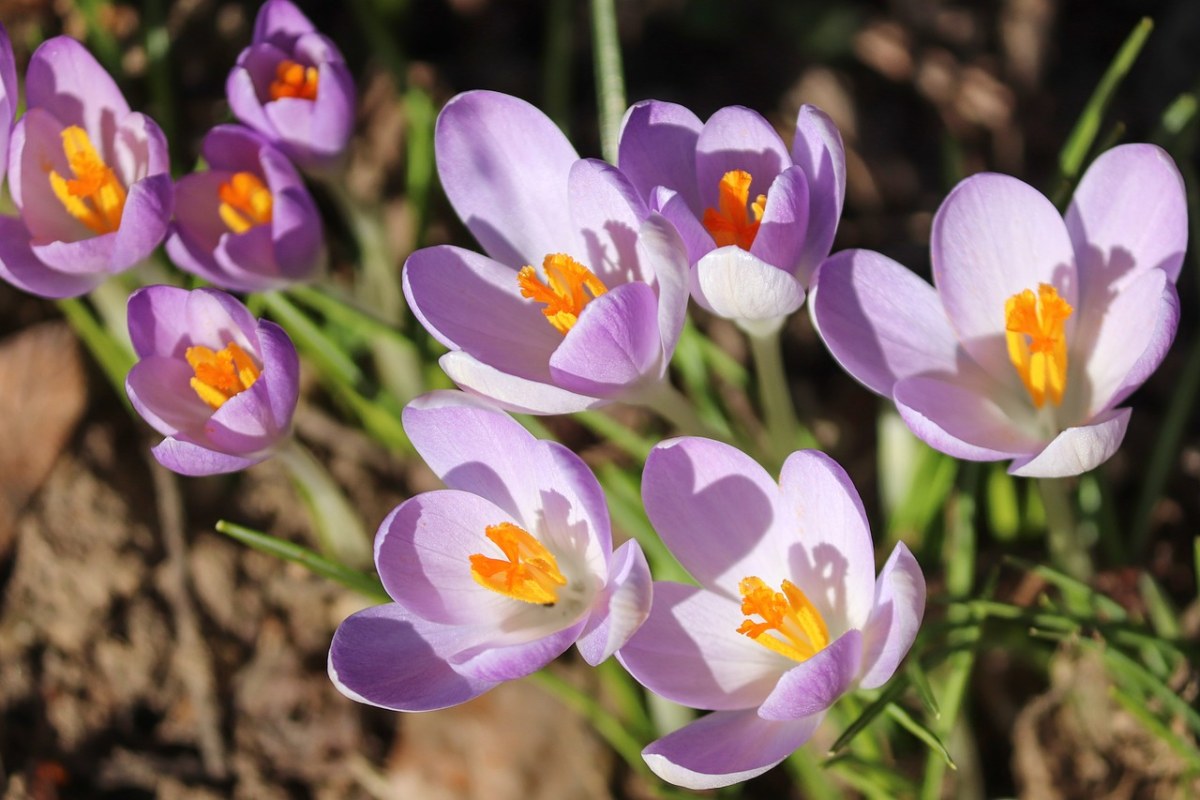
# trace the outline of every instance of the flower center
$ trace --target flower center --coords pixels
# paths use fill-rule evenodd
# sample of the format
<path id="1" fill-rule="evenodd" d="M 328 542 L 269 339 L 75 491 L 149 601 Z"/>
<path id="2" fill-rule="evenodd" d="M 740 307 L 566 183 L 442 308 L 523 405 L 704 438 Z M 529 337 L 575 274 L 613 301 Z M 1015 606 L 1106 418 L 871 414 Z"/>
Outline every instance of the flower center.
<path id="1" fill-rule="evenodd" d="M 556 559 L 550 551 L 528 532 L 511 523 L 505 522 L 485 528 L 485 535 L 503 552 L 504 560 L 478 554 L 469 555 L 472 576 L 476 582 L 488 589 L 517 600 L 552 607 L 558 600 L 559 588 L 567 586 L 567 580 L 559 570 Z"/>
<path id="2" fill-rule="evenodd" d="M 269 87 L 270 99 L 293 98 L 315 101 L 317 97 L 319 72 L 317 67 L 306 67 L 292 60 L 284 59 L 276 67 L 276 76 Z"/>
<path id="3" fill-rule="evenodd" d="M 734 245 L 748 251 L 755 240 L 765 208 L 766 196 L 759 194 L 747 210 L 752 176 L 746 170 L 727 171 L 719 182 L 719 211 L 711 207 L 705 210 L 702 222 L 719 247 Z"/>
<path id="4" fill-rule="evenodd" d="M 195 375 L 190 381 L 190 385 L 199 397 L 215 410 L 219 408 L 232 397 L 251 387 L 260 375 L 260 370 L 248 354 L 235 343 L 231 342 L 218 352 L 203 346 L 188 347 L 185 356 Z"/>
<path id="5" fill-rule="evenodd" d="M 737 630 L 774 652 L 799 662 L 806 661 L 830 644 L 828 630 L 821 615 L 802 591 L 788 580 L 782 581 L 782 592 L 774 592 L 759 577 L 751 576 L 740 580 L 739 591 L 742 597 L 741 612 L 749 617 L 757 614 L 764 622 L 755 622 L 749 618 L 745 619 Z"/>
<path id="6" fill-rule="evenodd" d="M 546 282 L 540 280 L 533 266 L 525 266 L 518 272 L 518 282 L 522 296 L 544 304 L 543 313 L 549 322 L 564 335 L 575 325 L 582 310 L 591 300 L 607 292 L 607 288 L 601 280 L 586 267 L 565 254 L 549 254 L 543 260 L 543 271 L 546 277 Z"/>
<path id="7" fill-rule="evenodd" d="M 1005 305 L 1006 338 L 1009 357 L 1037 408 L 1042 408 L 1048 393 L 1055 406 L 1061 404 L 1066 385 L 1068 362 L 1065 323 L 1074 310 L 1050 284 L 1041 283 L 1036 295 L 1029 288 L 1008 298 Z"/>
<path id="8" fill-rule="evenodd" d="M 237 172 L 228 181 L 221 183 L 218 189 L 218 196 L 221 202 L 218 209 L 219 217 L 233 233 L 243 233 L 258 225 L 271 223 L 273 202 L 271 192 L 259 177 L 249 172 Z"/>
<path id="9" fill-rule="evenodd" d="M 52 191 L 67 211 L 96 234 L 111 233 L 119 228 L 126 199 L 126 191 L 111 168 L 101 158 L 84 130 L 78 126 L 69 126 L 61 132 L 63 147 L 73 178 L 65 178 L 55 170 L 48 171 Z"/>

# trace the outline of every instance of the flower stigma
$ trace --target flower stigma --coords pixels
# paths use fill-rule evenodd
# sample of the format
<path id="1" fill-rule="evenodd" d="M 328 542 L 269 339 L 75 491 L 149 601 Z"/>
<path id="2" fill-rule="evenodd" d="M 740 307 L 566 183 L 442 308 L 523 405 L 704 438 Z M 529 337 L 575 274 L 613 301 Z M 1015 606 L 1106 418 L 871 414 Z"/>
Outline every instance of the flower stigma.
<path id="1" fill-rule="evenodd" d="M 503 553 L 506 560 L 493 558 L 480 553 L 469 556 L 472 578 L 486 588 L 519 601 L 552 607 L 558 600 L 559 588 L 567 586 L 567 580 L 560 571 L 555 556 L 533 536 L 515 524 L 504 522 L 485 528 L 485 534 Z"/>
<path id="2" fill-rule="evenodd" d="M 719 247 L 735 245 L 745 250 L 750 249 L 757 234 L 765 208 L 766 196 L 759 194 L 747 210 L 752 179 L 750 173 L 740 170 L 725 172 L 718 185 L 720 210 L 709 208 L 704 211 L 703 224 Z"/>
<path id="3" fill-rule="evenodd" d="M 282 59 L 276 67 L 275 78 L 269 86 L 269 95 L 271 100 L 277 100 L 283 98 L 294 98 L 312 101 L 317 100 L 319 72 L 317 67 L 303 65 L 288 59 Z"/>
<path id="4" fill-rule="evenodd" d="M 218 196 L 221 201 L 218 210 L 220 218 L 231 231 L 239 234 L 247 231 L 256 226 L 270 223 L 272 219 L 273 200 L 270 190 L 259 177 L 249 172 L 237 172 L 228 180 L 219 185 Z"/>
<path id="5" fill-rule="evenodd" d="M 747 617 L 736 631 L 749 637 L 770 650 L 798 662 L 809 660 L 829 644 L 828 628 L 820 613 L 802 591 L 787 579 L 782 582 L 782 592 L 774 592 L 761 578 L 750 576 L 739 581 L 739 592 L 742 597 L 741 612 L 748 616 L 758 615 L 764 622 L 755 622 Z"/>
<path id="6" fill-rule="evenodd" d="M 251 387 L 260 375 L 260 370 L 248 354 L 233 341 L 217 352 L 205 346 L 194 346 L 187 349 L 185 357 L 194 374 L 189 383 L 197 395 L 213 409 L 219 409 L 227 400 Z"/>
<path id="7" fill-rule="evenodd" d="M 61 134 L 64 154 L 74 178 L 66 178 L 53 169 L 49 170 L 49 181 L 54 194 L 68 212 L 96 234 L 111 233 L 119 228 L 126 199 L 126 190 L 110 167 L 103 161 L 84 129 L 73 125 L 64 129 Z"/>
<path id="8" fill-rule="evenodd" d="M 1065 322 L 1073 312 L 1072 306 L 1062 299 L 1053 285 L 1043 283 L 1038 286 L 1037 294 L 1027 289 L 1008 298 L 1005 305 L 1005 320 L 1008 354 L 1036 408 L 1043 408 L 1047 393 L 1055 406 L 1061 405 L 1067 378 L 1068 361 Z"/>
<path id="9" fill-rule="evenodd" d="M 543 313 L 552 326 L 564 335 L 572 329 L 584 307 L 592 300 L 606 293 L 608 289 L 600 279 L 586 267 L 565 254 L 548 254 L 543 261 L 543 271 L 546 277 L 545 283 L 540 279 L 532 266 L 523 266 L 518 274 L 518 283 L 523 297 L 545 304 Z"/>

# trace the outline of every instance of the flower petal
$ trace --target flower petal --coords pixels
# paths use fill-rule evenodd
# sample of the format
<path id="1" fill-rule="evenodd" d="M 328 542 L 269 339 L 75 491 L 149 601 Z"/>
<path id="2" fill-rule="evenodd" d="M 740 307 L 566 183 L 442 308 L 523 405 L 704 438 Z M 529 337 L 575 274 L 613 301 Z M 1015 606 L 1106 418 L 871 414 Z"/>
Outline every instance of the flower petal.
<path id="1" fill-rule="evenodd" d="M 447 659 L 471 643 L 471 634 L 478 631 L 457 626 L 444 626 L 422 620 L 395 603 L 364 609 L 343 621 L 333 636 L 328 661 L 329 676 L 338 691 L 359 702 L 399 711 L 429 711 L 463 703 L 493 687 L 497 683 L 458 674 Z"/>
<path id="2" fill-rule="evenodd" d="M 453 97 L 440 112 L 435 129 L 435 149 L 439 176 L 448 199 L 464 223 L 489 256 L 512 267 L 539 264 L 548 253 L 583 253 L 582 243 L 574 237 L 569 211 L 567 175 L 578 155 L 559 129 L 539 109 L 517 98 L 489 91 L 471 91 Z"/>
<path id="3" fill-rule="evenodd" d="M 184 434 L 192 438 L 200 437 L 213 411 L 196 394 L 188 383 L 195 373 L 183 359 L 152 355 L 142 358 L 131 368 L 126 378 L 126 391 L 131 403 L 140 416 L 154 429 L 165 436 Z"/>
<path id="4" fill-rule="evenodd" d="M 652 100 L 637 102 L 628 109 L 622 121 L 618 150 L 618 167 L 635 186 L 643 199 L 649 201 L 656 187 L 664 187 L 678 194 L 695 216 L 702 213 L 696 186 L 695 159 L 697 138 L 703 125 L 697 116 L 682 105 Z"/>
<path id="5" fill-rule="evenodd" d="M 174 203 L 174 192 L 172 179 L 169 175 L 160 173 L 140 180 L 129 188 L 128 194 L 120 225 L 113 244 L 112 260 L 107 267 L 109 271 L 118 272 L 138 264 L 149 256 L 165 238 Z"/>
<path id="6" fill-rule="evenodd" d="M 1127 407 L 1103 412 L 1087 424 L 1066 429 L 1040 451 L 1015 459 L 1008 470 L 1010 474 L 1026 477 L 1062 477 L 1078 475 L 1091 470 L 1111 457 L 1124 438 L 1131 410 Z"/>
<path id="7" fill-rule="evenodd" d="M 799 720 L 823 713 L 852 686 L 862 662 L 862 633 L 852 628 L 811 658 L 791 668 L 780 679 L 771 694 L 757 711 L 762 718 L 770 720 Z"/>
<path id="8" fill-rule="evenodd" d="M 961 459 L 982 461 L 1015 458 L 1040 450 L 1044 443 L 1020 429 L 996 402 L 995 394 L 1003 394 L 1003 389 L 990 393 L 957 378 L 914 376 L 897 381 L 894 388 L 894 400 L 904 421 L 917 436 L 935 449 Z"/>
<path id="9" fill-rule="evenodd" d="M 253 38 L 254 42 L 267 41 L 284 50 L 290 50 L 300 36 L 315 30 L 310 20 L 289 0 L 268 0 L 260 8 L 256 17 Z"/>
<path id="10" fill-rule="evenodd" d="M 895 547 L 876 582 L 874 604 L 870 618 L 863 629 L 863 653 L 860 688 L 871 689 L 881 686 L 890 679 L 909 650 L 918 632 L 924 612 L 926 596 L 925 579 L 918 563 L 904 543 L 900 542 Z"/>
<path id="11" fill-rule="evenodd" d="M 0 278 L 22 290 L 42 297 L 55 298 L 77 297 L 90 291 L 109 277 L 105 273 L 71 274 L 52 269 L 39 260 L 30 245 L 30 235 L 22 222 L 15 218 L 0 215 Z"/>
<path id="12" fill-rule="evenodd" d="M 809 220 L 810 192 L 804 172 L 798 167 L 790 167 L 779 174 L 770 186 L 760 226 L 750 250 L 753 255 L 765 262 L 791 275 L 801 278 L 797 271 L 806 242 Z"/>
<path id="13" fill-rule="evenodd" d="M 854 377 L 875 392 L 889 397 L 897 380 L 925 373 L 955 374 L 959 350 L 957 340 L 933 287 L 906 268 L 889 258 L 871 250 L 850 250 L 837 253 L 821 265 L 815 276 L 809 307 L 814 323 L 834 358 Z"/>
<path id="14" fill-rule="evenodd" d="M 167 437 L 159 444 L 150 449 L 157 461 L 164 467 L 178 474 L 191 477 L 196 477 L 230 473 L 242 470 L 259 463 L 269 456 L 269 453 L 259 453 L 252 456 L 234 455 L 217 451 L 192 442 L 171 437 Z"/>
<path id="15" fill-rule="evenodd" d="M 651 198 L 650 207 L 664 216 L 678 232 L 686 247 L 689 264 L 694 263 L 715 247 L 713 238 L 688 206 L 682 195 L 660 186 Z"/>
<path id="16" fill-rule="evenodd" d="M 607 404 L 609 400 L 578 394 L 548 383 L 505 373 L 465 352 L 451 352 L 440 357 L 439 363 L 443 370 L 461 389 L 481 397 L 487 398 L 506 410 L 514 413 L 545 414 L 567 414 L 598 407 Z"/>
<path id="17" fill-rule="evenodd" d="M 788 150 L 771 124 L 757 112 L 741 106 L 730 106 L 719 110 L 710 117 L 699 134 L 696 152 L 696 172 L 701 206 L 699 213 L 710 207 L 718 208 L 718 187 L 723 176 L 729 171 L 740 170 L 748 172 L 752 179 L 749 194 L 751 200 L 760 194 L 766 194 L 778 173 L 793 165 Z"/>
<path id="18" fill-rule="evenodd" d="M 724 710 L 757 706 L 769 695 L 778 679 L 794 662 L 738 633 L 737 629 L 745 618 L 738 601 L 698 587 L 656 580 L 653 585 L 654 597 L 649 616 L 618 653 L 619 660 L 636 680 L 651 691 L 671 701 L 698 708 Z"/>
<path id="19" fill-rule="evenodd" d="M 75 241 L 88 238 L 94 235 L 84 224 L 69 214 L 52 189 L 47 168 L 67 177 L 72 174 L 63 149 L 61 134 L 65 126 L 46 110 L 31 107 L 14 126 L 10 142 L 8 182 L 13 199 L 29 232 L 27 239 L 42 243 L 50 241 Z M 86 270 L 67 270 L 76 273 Z"/>
<path id="20" fill-rule="evenodd" d="M 1059 213 L 1044 195 L 1016 178 L 995 174 L 978 174 L 961 181 L 941 205 L 933 221 L 931 251 L 934 281 L 951 323 L 965 349 L 990 374 L 1019 388 L 1020 382 L 1008 356 L 1005 334 L 1005 303 L 1011 296 L 1027 289 L 1036 291 L 1040 283 L 1052 283 L 1066 302 L 1075 307 L 1079 289 L 1072 245 Z M 1068 335 L 1078 319 L 1068 320 Z"/>
<path id="21" fill-rule="evenodd" d="M 780 763 L 809 739 L 820 723 L 822 715 L 799 720 L 771 721 L 760 718 L 753 709 L 737 711 L 719 711 L 708 715 L 654 742 L 643 750 L 643 757 L 652 771 L 666 781 L 692 790 L 704 790 L 728 786 L 757 776 Z"/>
<path id="22" fill-rule="evenodd" d="M 130 108 L 113 79 L 81 43 L 67 36 L 57 36 L 46 41 L 36 49 L 30 59 L 25 78 L 27 108 L 42 108 L 58 119 L 63 126 L 81 125 L 106 161 L 111 164 L 112 153 L 107 148 L 120 121 L 130 113 Z"/>
<path id="23" fill-rule="evenodd" d="M 685 247 L 677 232 L 666 218 L 658 214 L 653 214 L 641 224 L 638 235 L 637 248 L 645 279 L 653 285 L 657 294 L 657 325 L 660 339 L 662 356 L 658 372 L 660 377 L 664 374 L 674 352 L 686 320 L 689 291 L 689 270 Z"/>
<path id="24" fill-rule="evenodd" d="M 652 596 L 652 582 L 650 570 L 640 546 L 631 539 L 614 551 L 609 569 L 608 582 L 594 602 L 590 616 L 576 644 L 585 661 L 595 667 L 624 646 L 649 615 Z"/>
<path id="25" fill-rule="evenodd" d="M 575 230 L 579 232 L 585 245 L 584 263 L 610 289 L 632 281 L 646 281 L 646 271 L 639 265 L 638 230 L 650 211 L 628 179 L 614 167 L 596 159 L 582 159 L 575 162 L 569 172 L 568 185 L 571 218 Z"/>
<path id="26" fill-rule="evenodd" d="M 795 269 L 797 276 L 804 285 L 810 285 L 812 274 L 831 250 L 843 207 L 846 179 L 845 154 L 840 133 L 831 119 L 815 106 L 805 104 L 799 109 L 791 152 L 792 161 L 803 170 L 807 178 L 809 193 L 808 226 L 802 251 Z"/>
<path id="27" fill-rule="evenodd" d="M 731 245 L 711 251 L 698 262 L 692 272 L 692 295 L 702 307 L 724 318 L 762 324 L 767 330 L 777 328 L 785 318 L 803 304 L 805 294 L 803 288 L 794 276 L 765 262 L 741 248 Z"/>
<path id="28" fill-rule="evenodd" d="M 455 659 L 455 670 L 474 679 L 500 682 L 524 677 L 537 671 L 566 651 L 575 642 L 586 620 L 580 620 L 571 626 L 550 632 L 534 640 L 510 644 L 483 644 L 474 649 L 468 657 Z"/>

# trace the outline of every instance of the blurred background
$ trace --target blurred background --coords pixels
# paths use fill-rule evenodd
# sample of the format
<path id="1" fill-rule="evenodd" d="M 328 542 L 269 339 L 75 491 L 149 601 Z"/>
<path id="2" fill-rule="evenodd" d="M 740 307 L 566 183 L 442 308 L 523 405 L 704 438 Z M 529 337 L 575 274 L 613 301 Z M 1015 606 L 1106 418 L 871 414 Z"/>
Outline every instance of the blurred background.
<path id="1" fill-rule="evenodd" d="M 308 524 L 283 472 L 268 462 L 240 476 L 165 482 L 147 467 L 148 429 L 130 415 L 49 303 L 0 284 L 0 798 L 586 798 L 655 796 L 589 730 L 586 722 L 535 686 L 515 683 L 451 712 L 403 717 L 353 704 L 333 691 L 324 674 L 330 632 L 362 602 L 297 567 L 242 548 L 212 530 L 223 517 L 304 542 Z M 679 101 L 704 118 L 722 106 L 741 103 L 765 114 L 789 142 L 800 103 L 816 103 L 835 119 L 848 148 L 848 197 L 835 248 L 875 248 L 928 276 L 928 231 L 939 201 L 960 178 L 985 169 L 1012 173 L 1061 201 L 1071 188 L 1060 172 L 1059 152 L 1110 61 L 1142 16 L 1155 28 L 1106 115 L 1097 142 L 1156 141 L 1171 151 L 1195 195 L 1195 93 L 1200 87 L 1200 2 L 1162 0 L 891 0 L 625 0 L 616 3 L 628 98 Z M 397 270 L 412 248 L 446 242 L 474 246 L 437 188 L 429 142 L 436 109 L 458 91 L 487 87 L 537 103 L 565 128 L 583 156 L 600 155 L 588 4 L 574 0 L 296 0 L 347 57 L 360 89 L 359 124 L 345 181 L 353 196 L 381 207 Z M 967 695 L 968 742 L 952 742 L 967 758 L 947 784 L 947 797 L 1185 797 L 1192 779 L 1180 759 L 1113 707 L 1096 664 L 1047 647 L 1031 650 L 1018 643 L 981 652 Z M 1157 374 L 1130 400 L 1135 410 L 1122 451 L 1080 487 L 1097 523 L 1123 536 L 1103 555 L 1095 585 L 1135 612 L 1146 603 L 1138 575 L 1150 574 L 1167 603 L 1183 608 L 1178 636 L 1198 635 L 1193 543 L 1200 517 L 1200 429 L 1192 412 L 1200 379 L 1200 282 L 1191 257 L 1178 284 L 1184 312 L 1175 345 Z M 254 27 L 255 2 L 3 0 L 0 11 L 22 68 L 39 41 L 62 32 L 82 39 L 117 77 L 131 104 L 159 120 L 170 140 L 177 175 L 192 169 L 207 128 L 229 119 L 223 81 Z M 788 323 L 785 351 L 798 408 L 821 444 L 847 467 L 863 495 L 878 540 L 902 536 L 917 544 L 937 594 L 939 532 L 956 470 L 892 433 L 882 402 L 844 375 L 824 350 L 803 311 Z M 356 429 L 312 384 L 296 422 L 373 529 L 394 504 L 437 483 L 419 462 L 390 453 Z M 1002 552 L 1043 553 L 1029 519 L 1043 512 L 1033 492 L 988 466 L 972 474 L 980 489 L 979 564 L 998 564 Z M 326 198 L 334 280 L 348 280 L 357 258 L 352 238 Z M 562 420 L 553 429 L 595 465 L 618 456 L 586 432 Z M 747 357 L 740 334 L 721 320 L 700 319 L 700 326 L 740 363 Z M 789 783 L 777 770 L 746 785 L 746 797 L 781 797 Z M 928 508 L 897 507 L 908 483 L 930 479 Z M 1032 599 L 1041 587 L 1009 575 L 998 591 L 1009 600 Z M 919 773 L 924 757 L 917 751 L 893 753 L 900 772 Z M 589 689 L 590 674 L 566 662 L 561 674 Z M 1197 680 L 1183 676 L 1178 691 L 1194 703 Z"/>

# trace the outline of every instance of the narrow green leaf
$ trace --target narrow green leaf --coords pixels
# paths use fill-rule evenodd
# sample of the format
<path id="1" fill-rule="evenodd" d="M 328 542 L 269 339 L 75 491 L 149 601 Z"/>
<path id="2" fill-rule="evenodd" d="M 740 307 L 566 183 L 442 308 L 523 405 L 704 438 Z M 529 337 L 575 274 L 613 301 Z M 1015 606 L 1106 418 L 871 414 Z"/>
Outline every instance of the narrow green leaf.
<path id="1" fill-rule="evenodd" d="M 1181 717 L 1196 735 L 1200 735 L 1200 713 L 1171 688 L 1141 664 L 1116 648 L 1106 648 L 1101 644 L 1082 638 L 1080 644 L 1101 653 L 1106 664 L 1114 677 L 1123 680 L 1129 685 L 1140 688 L 1157 698 L 1167 710 Z"/>
<path id="2" fill-rule="evenodd" d="M 1109 693 L 1119 705 L 1160 741 L 1165 743 L 1182 758 L 1188 762 L 1192 770 L 1200 770 L 1200 753 L 1192 743 L 1186 741 L 1151 713 L 1143 700 L 1132 696 L 1118 686 L 1112 686 Z"/>
<path id="3" fill-rule="evenodd" d="M 887 707 L 887 713 L 899 724 L 923 742 L 935 752 L 940 754 L 946 765 L 953 770 L 957 768 L 946 747 L 935 733 L 922 723 L 911 716 L 908 711 L 892 702 Z"/>
<path id="4" fill-rule="evenodd" d="M 988 470 L 986 486 L 988 517 L 992 533 L 1001 541 L 1008 542 L 1014 540 L 1019 533 L 1021 520 L 1018 496 L 1015 479 L 1007 473 L 1004 464 L 994 464 Z"/>
<path id="5" fill-rule="evenodd" d="M 1139 590 L 1148 610 L 1151 624 L 1158 636 L 1164 639 L 1178 639 L 1181 635 L 1181 630 L 1178 613 L 1174 608 L 1164 592 L 1151 575 L 1143 572 L 1138 577 Z"/>
<path id="6" fill-rule="evenodd" d="M 1058 588 L 1065 594 L 1071 594 L 1086 597 L 1094 608 L 1115 620 L 1125 620 L 1129 615 L 1121 605 L 1109 597 L 1094 590 L 1087 584 L 1047 565 L 1038 564 L 1012 556 L 1005 556 L 1005 562 L 1037 575 Z"/>
<path id="7" fill-rule="evenodd" d="M 356 388 L 362 385 L 364 378 L 357 365 L 328 338 L 313 321 L 280 292 L 268 292 L 259 295 L 272 316 L 285 328 L 300 350 L 316 363 L 326 378 Z"/>
<path id="8" fill-rule="evenodd" d="M 58 307 L 86 348 L 96 360 L 117 395 L 127 407 L 131 409 L 125 390 L 125 379 L 136 360 L 132 351 L 121 343 L 108 329 L 101 325 L 83 300 L 78 298 L 57 300 Z"/>
<path id="9" fill-rule="evenodd" d="M 867 706 L 857 718 L 847 726 L 842 733 L 829 748 L 828 754 L 833 757 L 843 750 L 850 742 L 879 716 L 894 700 L 900 696 L 909 683 L 909 675 L 905 673 L 894 678 L 880 694 L 878 698 Z"/>
<path id="10" fill-rule="evenodd" d="M 941 713 L 926 674 L 918 659 L 909 657 L 906 668 L 905 674 L 921 700 L 928 713 L 936 719 L 940 719 Z"/>
<path id="11" fill-rule="evenodd" d="M 636 460 L 638 464 L 644 463 L 654 443 L 636 431 L 631 429 L 603 411 L 582 411 L 573 415 L 574 419 L 601 438 L 615 445 Z"/>

